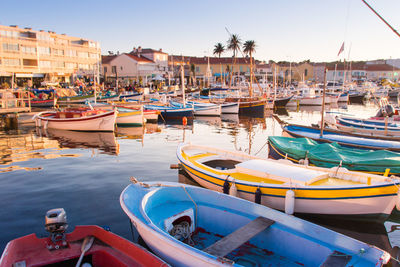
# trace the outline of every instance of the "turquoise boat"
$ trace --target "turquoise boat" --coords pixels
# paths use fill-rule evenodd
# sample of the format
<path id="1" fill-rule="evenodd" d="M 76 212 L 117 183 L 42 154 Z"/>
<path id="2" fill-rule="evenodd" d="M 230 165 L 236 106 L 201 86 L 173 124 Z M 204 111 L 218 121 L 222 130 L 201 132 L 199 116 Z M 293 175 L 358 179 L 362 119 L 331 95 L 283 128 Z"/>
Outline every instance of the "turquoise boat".
<path id="1" fill-rule="evenodd" d="M 173 266 L 320 266 L 381 266 L 389 261 L 391 255 L 380 249 L 304 220 L 280 212 L 261 205 L 225 194 L 194 186 L 183 184 L 167 182 L 158 182 L 142 183 L 132 178 L 133 184 L 129 185 L 122 193 L 120 197 L 121 207 L 128 216 L 149 248 L 162 259 Z"/>
<path id="2" fill-rule="evenodd" d="M 400 153 L 384 150 L 370 150 L 346 147 L 342 146 L 337 143 L 319 143 L 313 140 L 306 138 L 296 138 L 277 136 L 268 136 L 269 153 L 269 157 L 276 159 L 287 159 L 297 163 L 303 163 L 307 158 L 308 164 L 320 167 L 330 168 L 335 167 L 340 165 L 349 170 L 366 172 L 381 175 L 385 173 L 386 169 L 390 169 L 389 174 L 397 175 L 400 174 Z"/>

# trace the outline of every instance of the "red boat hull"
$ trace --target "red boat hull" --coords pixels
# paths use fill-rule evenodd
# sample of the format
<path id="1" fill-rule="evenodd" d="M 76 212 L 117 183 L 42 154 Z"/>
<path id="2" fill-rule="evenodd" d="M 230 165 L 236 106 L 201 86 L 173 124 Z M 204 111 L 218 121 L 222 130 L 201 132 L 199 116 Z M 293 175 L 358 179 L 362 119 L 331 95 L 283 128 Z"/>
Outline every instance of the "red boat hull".
<path id="1" fill-rule="evenodd" d="M 41 266 L 58 263 L 64 265 L 74 266 L 78 260 L 81 253 L 82 242 L 86 236 L 94 236 L 95 240 L 91 248 L 85 255 L 83 262 L 89 262 L 93 267 L 102 266 L 168 266 L 167 264 L 143 248 L 127 240 L 97 226 L 77 226 L 73 232 L 66 235 L 67 246 L 59 249 L 49 249 L 47 244 L 51 244 L 50 238 L 38 238 L 34 233 L 23 237 L 12 240 L 7 245 L 0 260 L 0 266 L 13 266 L 13 264 L 20 262 L 24 262 L 26 266 Z"/>

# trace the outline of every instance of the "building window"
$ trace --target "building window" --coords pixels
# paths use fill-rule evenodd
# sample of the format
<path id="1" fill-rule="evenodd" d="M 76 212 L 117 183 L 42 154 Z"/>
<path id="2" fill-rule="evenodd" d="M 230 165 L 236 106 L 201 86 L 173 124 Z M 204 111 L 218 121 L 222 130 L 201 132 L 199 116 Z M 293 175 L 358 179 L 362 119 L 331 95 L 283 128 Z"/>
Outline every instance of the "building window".
<path id="1" fill-rule="evenodd" d="M 47 68 L 51 68 L 51 63 L 50 61 L 42 60 L 40 61 L 39 62 L 39 67 Z"/>
<path id="2" fill-rule="evenodd" d="M 24 53 L 32 54 L 36 54 L 36 47 L 28 46 L 21 46 L 21 51 Z"/>
<path id="3" fill-rule="evenodd" d="M 7 66 L 19 66 L 20 64 L 20 60 L 18 59 L 4 58 L 3 60 L 3 64 Z"/>
<path id="4" fill-rule="evenodd" d="M 66 61 L 65 65 L 67 69 L 76 69 L 77 67 L 77 63 L 67 62 Z"/>
<path id="5" fill-rule="evenodd" d="M 78 52 L 78 57 L 83 58 L 88 58 L 89 57 L 89 53 L 87 52 Z"/>
<path id="6" fill-rule="evenodd" d="M 304 71 L 304 75 L 307 76 L 308 74 L 308 69 L 305 69 Z"/>
<path id="7" fill-rule="evenodd" d="M 86 70 L 90 69 L 89 68 L 89 65 L 87 64 L 79 64 L 79 69 Z"/>
<path id="8" fill-rule="evenodd" d="M 60 56 L 64 56 L 64 50 L 60 49 L 52 49 L 52 51 L 53 55 Z"/>
<path id="9" fill-rule="evenodd" d="M 1 30 L 0 32 L 0 36 L 11 38 L 18 38 L 19 36 L 19 32 L 15 31 L 11 31 Z"/>
<path id="10" fill-rule="evenodd" d="M 116 74 L 117 70 L 116 66 L 112 66 L 112 73 Z"/>
<path id="11" fill-rule="evenodd" d="M 20 45 L 16 44 L 3 43 L 3 50 L 10 52 L 11 51 L 19 51 L 19 46 Z"/>
<path id="12" fill-rule="evenodd" d="M 38 47 L 39 54 L 46 55 L 50 55 L 50 47 Z"/>
<path id="13" fill-rule="evenodd" d="M 97 59 L 98 58 L 97 54 L 93 53 L 89 53 L 89 57 L 93 59 Z"/>
<path id="14" fill-rule="evenodd" d="M 65 66 L 65 62 L 61 61 L 53 61 L 53 67 L 58 68 L 64 68 Z"/>
<path id="15" fill-rule="evenodd" d="M 66 56 L 71 57 L 77 57 L 77 51 L 76 50 L 72 50 L 68 49 L 70 50 L 66 50 Z"/>
<path id="16" fill-rule="evenodd" d="M 23 59 L 23 65 L 26 66 L 32 66 L 36 67 L 38 64 L 37 65 L 37 60 L 27 59 Z"/>
<path id="17" fill-rule="evenodd" d="M 50 38 L 49 34 L 45 33 L 40 33 L 37 35 L 37 39 L 41 41 L 45 41 L 49 42 L 50 40 Z"/>
<path id="18" fill-rule="evenodd" d="M 107 73 L 107 67 L 104 67 L 104 73 Z"/>
<path id="19" fill-rule="evenodd" d="M 196 72 L 200 72 L 200 67 L 196 66 L 195 69 Z"/>

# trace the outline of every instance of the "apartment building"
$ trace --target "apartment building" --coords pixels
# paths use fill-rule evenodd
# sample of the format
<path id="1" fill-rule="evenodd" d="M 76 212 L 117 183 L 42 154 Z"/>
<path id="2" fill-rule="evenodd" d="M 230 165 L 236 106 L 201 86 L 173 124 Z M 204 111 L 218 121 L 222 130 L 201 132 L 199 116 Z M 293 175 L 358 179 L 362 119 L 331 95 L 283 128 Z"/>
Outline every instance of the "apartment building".
<path id="1" fill-rule="evenodd" d="M 78 77 L 86 77 L 93 76 L 98 71 L 101 58 L 100 43 L 82 38 L 68 36 L 65 34 L 58 34 L 52 31 L 47 31 L 41 30 L 37 31 L 30 28 L 21 28 L 17 26 L 6 26 L 0 25 L 0 84 L 6 82 L 11 84 L 12 79 L 19 86 L 31 83 L 37 86 L 43 81 L 56 82 L 72 82 Z"/>

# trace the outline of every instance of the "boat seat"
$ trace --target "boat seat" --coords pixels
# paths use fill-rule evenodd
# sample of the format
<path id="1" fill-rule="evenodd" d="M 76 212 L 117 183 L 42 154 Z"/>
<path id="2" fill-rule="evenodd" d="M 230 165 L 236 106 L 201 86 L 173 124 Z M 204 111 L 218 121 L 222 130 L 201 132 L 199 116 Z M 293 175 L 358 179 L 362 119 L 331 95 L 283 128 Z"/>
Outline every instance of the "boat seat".
<path id="1" fill-rule="evenodd" d="M 325 172 L 307 168 L 306 166 L 298 166 L 294 164 L 286 164 L 282 162 L 271 160 L 252 159 L 241 163 L 236 165 L 236 169 L 238 173 L 243 173 L 264 178 L 276 180 L 286 183 L 302 185 L 308 185 L 308 184 L 327 177 L 327 172 Z"/>
<path id="2" fill-rule="evenodd" d="M 226 236 L 210 246 L 204 249 L 204 252 L 208 253 L 217 257 L 223 257 L 242 245 L 258 234 L 266 229 L 274 223 L 275 221 L 269 219 L 264 217 L 257 217 L 256 219 L 250 222 L 242 227 L 238 229 L 234 232 Z"/>

